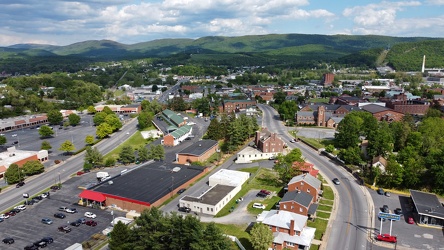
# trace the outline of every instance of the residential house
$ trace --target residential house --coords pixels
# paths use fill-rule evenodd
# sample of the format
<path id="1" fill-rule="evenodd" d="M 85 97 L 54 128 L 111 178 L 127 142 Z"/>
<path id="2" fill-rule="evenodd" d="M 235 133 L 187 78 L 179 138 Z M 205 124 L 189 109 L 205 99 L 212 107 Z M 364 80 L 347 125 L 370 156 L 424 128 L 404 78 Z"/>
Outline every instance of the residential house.
<path id="1" fill-rule="evenodd" d="M 316 202 L 318 198 L 318 196 L 322 193 L 321 186 L 321 181 L 318 179 L 309 174 L 302 174 L 292 178 L 289 182 L 286 188 L 288 192 L 295 191 L 300 191 L 305 192 L 310 194 L 313 198 L 312 202 Z"/>
<path id="2" fill-rule="evenodd" d="M 372 167 L 377 167 L 382 171 L 380 172 L 385 173 L 387 165 L 387 161 L 384 157 L 380 156 L 379 156 L 372 158 Z"/>
<path id="3" fill-rule="evenodd" d="M 280 200 L 279 205 L 279 210 L 287 211 L 306 216 L 312 217 L 315 215 L 318 205 L 317 203 L 313 203 L 313 196 L 305 192 L 303 192 L 299 191 L 292 191 L 286 192 L 282 199 Z"/>
<path id="4" fill-rule="evenodd" d="M 278 134 L 269 132 L 265 127 L 262 131 L 257 131 L 256 136 L 254 142 L 254 146 L 248 146 L 239 152 L 238 152 L 237 156 L 236 163 L 249 163 L 253 161 L 253 160 L 268 159 L 276 156 L 284 151 L 284 146 L 285 144 L 281 138 L 276 135 Z"/>
<path id="5" fill-rule="evenodd" d="M 293 162 L 292 167 L 305 174 L 306 173 L 310 174 L 311 175 L 316 178 L 319 172 L 320 171 L 314 168 L 314 164 L 307 162 L 299 162 L 295 161 L 297 162 Z"/>

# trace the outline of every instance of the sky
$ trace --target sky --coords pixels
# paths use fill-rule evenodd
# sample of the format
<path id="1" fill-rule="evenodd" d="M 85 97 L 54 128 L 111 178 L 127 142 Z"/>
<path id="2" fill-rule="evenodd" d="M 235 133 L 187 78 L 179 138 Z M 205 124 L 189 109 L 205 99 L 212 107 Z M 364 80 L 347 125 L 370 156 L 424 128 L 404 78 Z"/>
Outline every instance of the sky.
<path id="1" fill-rule="evenodd" d="M 131 44 L 166 38 L 190 38 L 195 39 L 206 36 L 236 36 L 270 34 L 287 34 L 292 33 L 333 35 L 337 34 L 360 35 L 382 35 L 404 37 L 420 36 L 427 37 L 444 37 L 444 0 L 381 1 L 375 0 L 209 0 L 0 0 L 0 46 L 27 43 L 67 45 L 80 41 L 109 39 L 126 44 Z"/>

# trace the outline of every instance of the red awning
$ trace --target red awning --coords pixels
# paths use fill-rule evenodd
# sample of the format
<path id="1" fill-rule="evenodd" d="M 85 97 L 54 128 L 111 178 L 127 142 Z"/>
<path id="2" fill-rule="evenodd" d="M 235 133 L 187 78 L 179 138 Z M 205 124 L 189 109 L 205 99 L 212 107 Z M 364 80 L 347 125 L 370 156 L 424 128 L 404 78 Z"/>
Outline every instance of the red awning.
<path id="1" fill-rule="evenodd" d="M 102 194 L 101 193 L 89 190 L 84 190 L 78 195 L 82 198 L 99 202 L 104 202 L 106 199 L 106 197 Z"/>

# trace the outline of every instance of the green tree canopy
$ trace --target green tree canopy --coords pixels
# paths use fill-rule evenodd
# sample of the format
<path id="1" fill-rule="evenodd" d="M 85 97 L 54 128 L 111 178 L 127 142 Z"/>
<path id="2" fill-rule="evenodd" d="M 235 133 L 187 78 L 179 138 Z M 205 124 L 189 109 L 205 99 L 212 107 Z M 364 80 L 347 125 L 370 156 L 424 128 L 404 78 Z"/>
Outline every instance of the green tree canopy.
<path id="1" fill-rule="evenodd" d="M 39 135 L 42 137 L 48 137 L 54 134 L 53 128 L 52 130 L 49 126 L 44 125 L 40 127 L 39 131 Z"/>
<path id="2" fill-rule="evenodd" d="M 127 225 L 126 225 L 120 221 L 119 221 L 114 225 L 113 229 L 110 234 L 109 246 L 110 250 L 131 250 L 133 249 L 130 244 L 131 240 L 130 236 L 131 234 L 130 230 Z"/>
<path id="3" fill-rule="evenodd" d="M 119 118 L 116 114 L 112 113 L 113 114 L 108 114 L 105 118 L 105 123 L 109 124 L 114 132 L 118 130 L 123 126 L 122 123 Z"/>
<path id="4" fill-rule="evenodd" d="M 85 138 L 85 143 L 89 145 L 92 145 L 94 143 L 95 139 L 93 135 L 87 135 Z"/>
<path id="5" fill-rule="evenodd" d="M 63 142 L 60 146 L 59 150 L 68 153 L 76 150 L 75 146 L 72 141 L 68 140 L 67 140 Z"/>
<path id="6" fill-rule="evenodd" d="M 29 176 L 42 173 L 43 171 L 44 173 L 44 166 L 40 161 L 36 160 L 32 160 L 25 163 L 22 168 L 25 175 Z"/>
<path id="7" fill-rule="evenodd" d="M 71 126 L 75 126 L 79 124 L 81 119 L 79 115 L 73 113 L 69 115 L 68 116 L 68 120 Z"/>
<path id="8" fill-rule="evenodd" d="M 106 118 L 108 114 L 104 112 L 98 112 L 94 115 L 93 120 L 94 124 L 97 126 L 105 122 L 105 118 Z"/>
<path id="9" fill-rule="evenodd" d="M 143 146 L 141 146 L 138 151 L 138 160 L 142 162 L 148 161 L 150 158 L 150 151 L 147 147 Z"/>
<path id="10" fill-rule="evenodd" d="M 56 109 L 52 110 L 47 113 L 48 121 L 50 124 L 55 125 L 59 124 L 63 121 L 63 117 L 62 113 L 58 110 L 54 110 Z"/>
<path id="11" fill-rule="evenodd" d="M 297 103 L 294 101 L 286 100 L 279 105 L 278 112 L 282 120 L 286 121 L 287 120 L 294 120 L 295 118 L 296 113 L 299 109 Z"/>
<path id="12" fill-rule="evenodd" d="M 88 106 L 87 111 L 89 114 L 95 114 L 96 112 L 96 108 L 95 110 L 94 106 L 90 105 L 92 106 Z"/>
<path id="13" fill-rule="evenodd" d="M 0 136 L 0 145 L 3 145 L 7 143 L 7 140 L 5 136 Z"/>
<path id="14" fill-rule="evenodd" d="M 186 110 L 188 105 L 185 102 L 182 97 L 174 97 L 168 101 L 168 105 L 167 105 L 169 109 L 176 111 L 184 111 Z"/>
<path id="15" fill-rule="evenodd" d="M 253 247 L 254 250 L 266 250 L 270 247 L 273 242 L 274 237 L 272 232 L 267 225 L 260 223 L 255 223 L 253 227 L 250 232 L 251 238 L 251 243 Z"/>
<path id="16" fill-rule="evenodd" d="M 277 162 L 275 164 L 273 168 L 278 173 L 279 179 L 281 182 L 286 184 L 298 173 L 298 169 L 293 168 L 292 166 L 294 162 L 304 162 L 300 149 L 296 148 L 292 150 L 286 155 L 280 154 L 279 154 L 277 158 Z"/>
<path id="17" fill-rule="evenodd" d="M 44 140 L 45 141 L 42 141 L 41 145 L 41 149 L 44 150 L 48 150 L 52 149 L 52 147 L 48 141 Z"/>
<path id="18" fill-rule="evenodd" d="M 24 174 L 22 169 L 16 164 L 14 163 L 9 166 L 5 173 L 5 177 L 7 181 L 8 184 L 14 184 L 24 180 L 24 178 L 25 174 Z"/>
<path id="19" fill-rule="evenodd" d="M 114 114 L 114 112 L 107 106 L 105 106 L 102 111 L 104 113 L 108 115 L 110 114 Z"/>
<path id="20" fill-rule="evenodd" d="M 99 167 L 103 165 L 103 156 L 96 147 L 87 146 L 86 148 L 85 159 L 84 157 L 85 162 L 93 167 Z"/>
<path id="21" fill-rule="evenodd" d="M 127 145 L 125 146 L 123 146 L 121 151 L 119 154 L 119 161 L 123 163 L 123 164 L 127 164 L 132 163 L 135 161 L 135 154 L 134 150 L 131 146 Z"/>
<path id="22" fill-rule="evenodd" d="M 107 123 L 103 123 L 99 125 L 98 125 L 96 129 L 96 134 L 98 138 L 102 139 L 111 134 L 112 134 L 113 130 L 113 128 Z"/>
<path id="23" fill-rule="evenodd" d="M 163 160 L 165 157 L 165 151 L 162 145 L 159 144 L 159 145 L 150 146 L 149 151 L 149 159 L 159 160 Z"/>
<path id="24" fill-rule="evenodd" d="M 146 111 L 142 111 L 137 118 L 138 120 L 138 126 L 139 130 L 143 130 L 143 129 L 147 128 L 152 125 L 152 121 L 154 116 L 153 113 Z"/>

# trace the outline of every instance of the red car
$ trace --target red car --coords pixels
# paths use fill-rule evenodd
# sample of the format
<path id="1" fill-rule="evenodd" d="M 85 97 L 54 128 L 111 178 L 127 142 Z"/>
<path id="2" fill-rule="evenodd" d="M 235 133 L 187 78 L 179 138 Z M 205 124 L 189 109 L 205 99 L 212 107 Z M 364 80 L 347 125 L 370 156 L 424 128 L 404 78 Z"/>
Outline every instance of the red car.
<path id="1" fill-rule="evenodd" d="M 272 193 L 270 191 L 266 190 L 260 190 L 260 193 L 267 194 L 265 195 L 269 195 Z"/>
<path id="2" fill-rule="evenodd" d="M 409 217 L 408 220 L 408 224 L 415 224 L 413 217 Z"/>
<path id="3" fill-rule="evenodd" d="M 95 227 L 97 224 L 97 222 L 92 220 L 89 220 L 88 222 L 87 220 L 85 224 L 89 226 Z"/>
<path id="4" fill-rule="evenodd" d="M 11 210 L 12 211 L 10 211 L 4 214 L 11 216 L 15 216 L 16 214 L 16 212 L 15 212 Z"/>
<path id="5" fill-rule="evenodd" d="M 82 171 L 78 171 L 77 174 L 77 176 L 83 175 L 85 173 Z"/>
<path id="6" fill-rule="evenodd" d="M 396 243 L 397 242 L 397 238 L 398 237 L 387 234 L 382 234 L 377 235 L 376 239 L 380 241 L 383 241 L 392 243 Z"/>

